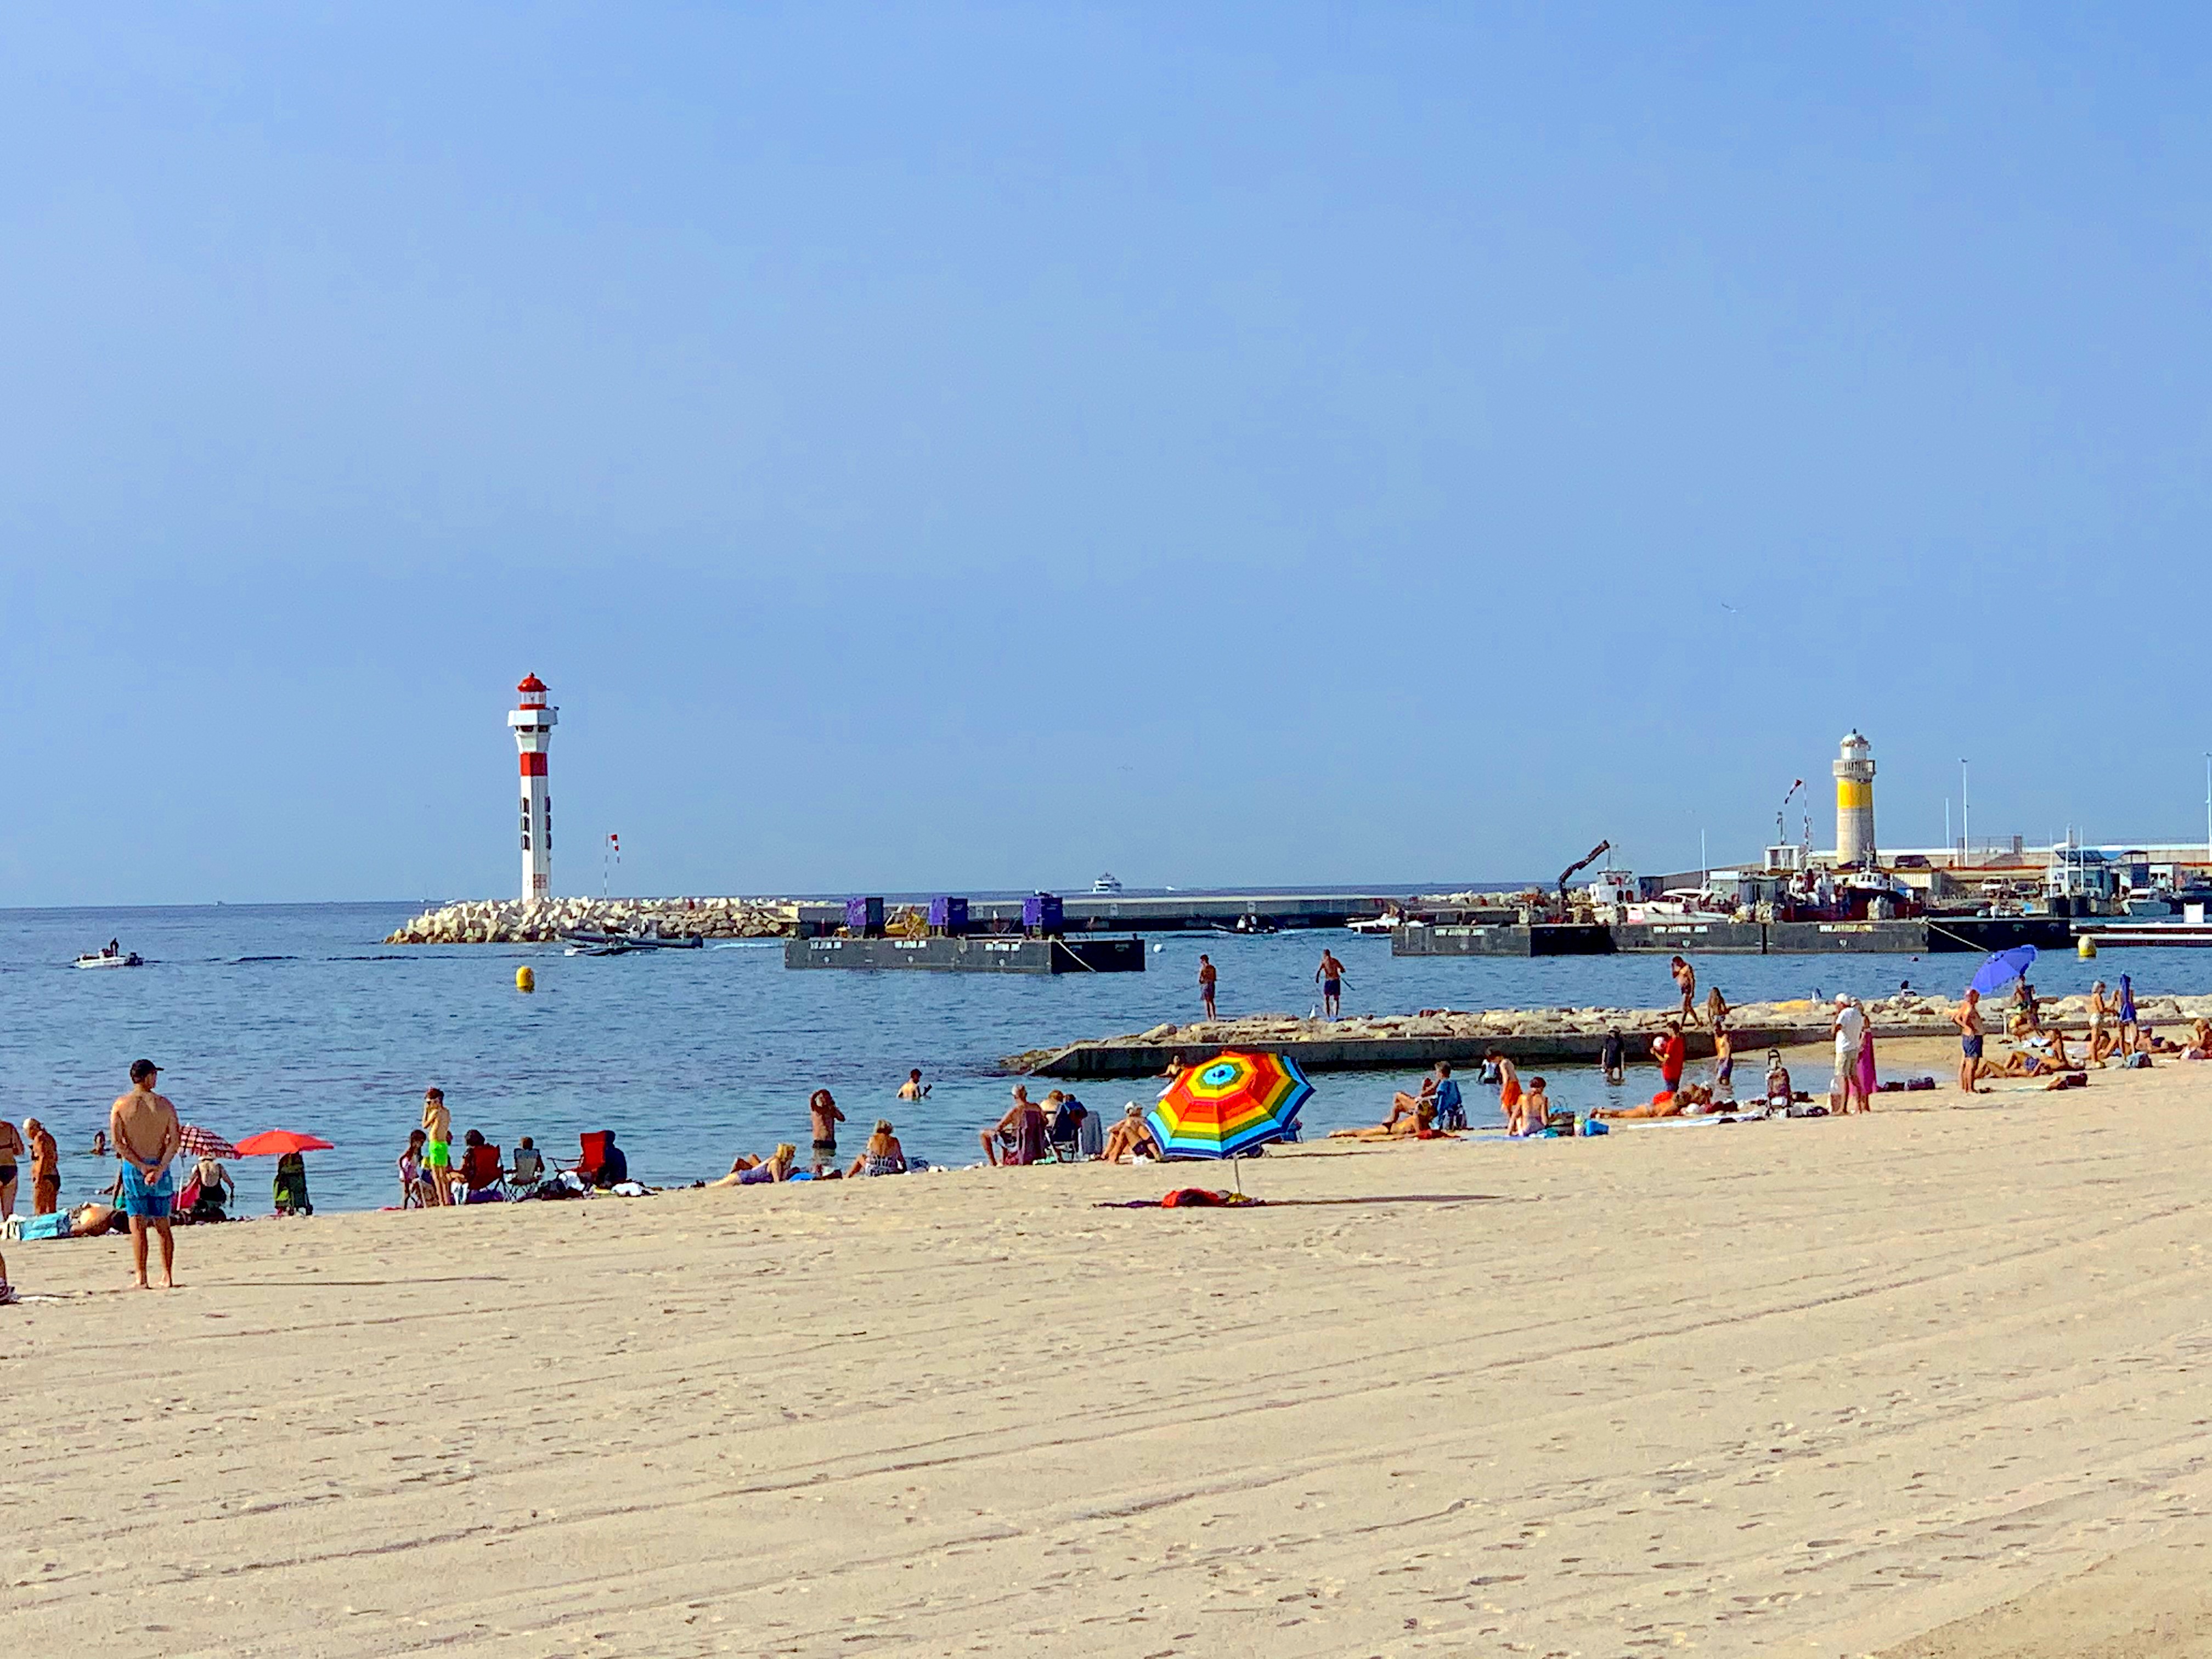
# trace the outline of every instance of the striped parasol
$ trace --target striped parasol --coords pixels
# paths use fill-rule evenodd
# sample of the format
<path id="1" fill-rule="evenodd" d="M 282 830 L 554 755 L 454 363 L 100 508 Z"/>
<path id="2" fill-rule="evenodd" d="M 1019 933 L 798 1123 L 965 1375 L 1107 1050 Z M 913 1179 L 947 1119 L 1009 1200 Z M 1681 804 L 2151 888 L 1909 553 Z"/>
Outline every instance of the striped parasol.
<path id="1" fill-rule="evenodd" d="M 219 1160 L 237 1158 L 241 1155 L 234 1145 L 216 1133 L 196 1125 L 185 1124 L 181 1128 L 180 1151 L 188 1156 L 213 1158 Z"/>
<path id="2" fill-rule="evenodd" d="M 1301 1109 L 1314 1090 L 1295 1062 L 1279 1054 L 1230 1050 L 1179 1074 L 1146 1117 L 1164 1152 L 1170 1157 L 1232 1158 L 1291 1133 Z"/>

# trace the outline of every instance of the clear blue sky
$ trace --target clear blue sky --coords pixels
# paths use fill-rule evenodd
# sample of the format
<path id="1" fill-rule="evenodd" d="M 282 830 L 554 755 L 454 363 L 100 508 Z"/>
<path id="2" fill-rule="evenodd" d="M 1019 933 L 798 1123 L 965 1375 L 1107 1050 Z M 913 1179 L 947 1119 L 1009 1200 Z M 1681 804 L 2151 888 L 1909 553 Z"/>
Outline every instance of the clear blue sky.
<path id="1" fill-rule="evenodd" d="M 1791 778 L 1825 773 L 1848 726 L 1874 740 L 1881 840 L 1932 842 L 1971 754 L 1976 830 L 2136 838 L 2203 835 L 2212 58 L 2200 9 L 1974 9 L 1778 19 L 1773 8 L 1150 8 L 19 6 L 0 12 L 0 904 L 506 894 L 515 885 L 512 685 L 533 669 L 555 688 L 558 888 L 598 890 L 597 836 L 619 830 L 637 891 L 1072 886 L 1109 867 L 1133 884 L 1447 879 L 1547 874 L 1605 836 L 1647 871 L 1757 848 Z"/>

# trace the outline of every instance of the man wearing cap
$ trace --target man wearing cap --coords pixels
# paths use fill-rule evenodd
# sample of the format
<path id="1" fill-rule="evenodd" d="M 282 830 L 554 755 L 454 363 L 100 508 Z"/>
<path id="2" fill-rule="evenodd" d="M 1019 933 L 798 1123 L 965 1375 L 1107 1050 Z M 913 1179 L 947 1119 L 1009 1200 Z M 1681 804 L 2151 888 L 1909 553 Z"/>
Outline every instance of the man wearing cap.
<path id="1" fill-rule="evenodd" d="M 149 1289 L 147 1233 L 149 1224 L 159 1232 L 166 1288 L 173 1288 L 174 1247 L 171 1218 L 175 1188 L 172 1163 L 180 1149 L 181 1127 L 173 1103 L 154 1089 L 159 1068 L 143 1058 L 131 1066 L 131 1091 L 116 1100 L 112 1107 L 108 1136 L 122 1164 L 121 1200 L 130 1224 L 137 1287 Z"/>
<path id="2" fill-rule="evenodd" d="M 1850 1112 L 1852 1097 L 1857 1096 L 1862 1110 L 1870 1109 L 1870 1104 L 1861 1090 L 1858 1077 L 1858 1064 L 1866 1028 L 1866 1016 L 1857 1003 L 1847 995 L 1839 994 L 1835 999 L 1834 1040 L 1836 1087 L 1841 1113 Z"/>

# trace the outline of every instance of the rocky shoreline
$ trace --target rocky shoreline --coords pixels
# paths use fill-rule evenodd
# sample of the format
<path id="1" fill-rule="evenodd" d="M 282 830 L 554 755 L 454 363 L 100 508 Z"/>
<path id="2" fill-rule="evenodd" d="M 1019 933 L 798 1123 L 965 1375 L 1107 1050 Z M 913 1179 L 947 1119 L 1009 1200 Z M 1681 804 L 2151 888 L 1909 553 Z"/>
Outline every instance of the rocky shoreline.
<path id="1" fill-rule="evenodd" d="M 1155 1027 L 1143 1032 L 1094 1039 L 1006 1056 L 1000 1063 L 1007 1073 L 1064 1077 L 1133 1075 L 1156 1069 L 1176 1053 L 1193 1060 L 1232 1047 L 1283 1051 L 1309 1065 L 1353 1068 L 1364 1064 L 1389 1066 L 1441 1058 L 1459 1061 L 1491 1046 L 1513 1058 L 1560 1061 L 1593 1059 L 1607 1032 L 1618 1030 L 1638 1055 L 1676 1011 L 1673 1007 L 1636 1009 L 1592 1008 L 1431 1010 L 1397 1016 L 1359 1016 L 1329 1021 L 1278 1013 Z M 1798 1000 L 1737 1006 L 1729 1014 L 1740 1055 L 1752 1048 L 1826 1040 L 1832 1006 Z M 1903 993 L 1864 1002 L 1877 1039 L 1955 1036 L 1953 999 Z M 2197 1018 L 2212 1018 L 2212 996 L 2138 998 L 2139 1016 L 2148 1027 L 2171 1028 Z M 2087 998 L 2070 996 L 2040 1000 L 2043 1022 L 2072 1031 L 2087 1028 Z M 2008 1009 L 2002 998 L 1985 1001 L 1989 1027 L 2000 1031 Z M 1710 1035 L 1696 1027 L 1686 1032 L 1693 1057 L 1711 1053 Z"/>
<path id="2" fill-rule="evenodd" d="M 799 908 L 796 901 L 769 898 L 678 898 L 664 899 L 553 899 L 459 902 L 418 915 L 385 938 L 386 945 L 549 943 L 575 929 L 630 933 L 656 931 L 665 935 L 728 939 L 787 938 L 797 932 Z"/>

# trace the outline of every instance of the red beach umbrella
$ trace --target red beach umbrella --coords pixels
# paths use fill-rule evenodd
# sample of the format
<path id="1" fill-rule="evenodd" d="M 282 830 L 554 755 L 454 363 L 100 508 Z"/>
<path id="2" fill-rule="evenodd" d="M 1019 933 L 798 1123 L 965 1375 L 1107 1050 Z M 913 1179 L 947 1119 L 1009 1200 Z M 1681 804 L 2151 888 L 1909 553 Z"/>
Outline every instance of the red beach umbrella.
<path id="1" fill-rule="evenodd" d="M 237 1144 L 236 1152 L 239 1156 L 281 1156 L 290 1153 L 333 1149 L 333 1144 L 313 1135 L 286 1130 L 272 1130 L 249 1136 Z"/>

